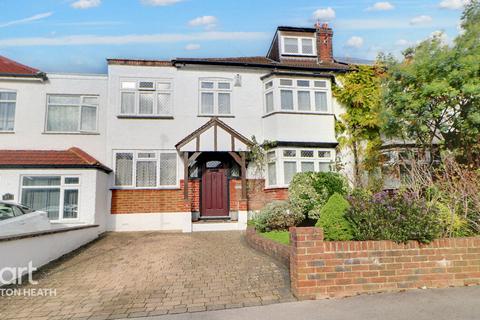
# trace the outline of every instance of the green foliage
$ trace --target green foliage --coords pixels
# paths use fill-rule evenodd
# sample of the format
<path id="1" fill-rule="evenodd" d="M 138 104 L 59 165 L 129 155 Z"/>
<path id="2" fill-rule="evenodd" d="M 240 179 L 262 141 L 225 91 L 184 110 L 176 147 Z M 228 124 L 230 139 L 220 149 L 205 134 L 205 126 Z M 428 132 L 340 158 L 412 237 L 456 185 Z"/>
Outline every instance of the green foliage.
<path id="1" fill-rule="evenodd" d="M 332 172 L 307 172 L 296 174 L 289 186 L 289 198 L 291 205 L 292 211 L 304 216 L 304 217 L 317 220 L 320 215 L 320 211 L 329 198 L 335 193 L 346 195 L 348 191 L 348 186 L 344 177 L 338 173 Z"/>
<path id="2" fill-rule="evenodd" d="M 259 232 L 263 232 L 277 230 L 288 230 L 289 227 L 295 226 L 302 222 L 304 218 L 304 216 L 290 209 L 290 204 L 286 201 L 273 201 L 275 202 L 268 203 L 253 220 L 255 227 Z"/>
<path id="3" fill-rule="evenodd" d="M 260 233 L 260 235 L 264 237 L 274 241 L 282 244 L 289 245 L 290 241 L 290 233 L 287 231 L 270 231 L 272 232 L 268 232 Z"/>
<path id="4" fill-rule="evenodd" d="M 329 199 L 320 212 L 320 218 L 315 226 L 323 228 L 324 234 L 324 239 L 332 241 L 345 241 L 353 239 L 353 233 L 352 228 L 349 222 L 345 217 L 345 212 L 351 207 L 342 195 L 335 193 Z"/>
<path id="5" fill-rule="evenodd" d="M 380 77 L 376 67 L 364 66 L 358 66 L 355 70 L 339 77 L 340 84 L 334 87 L 334 94 L 336 99 L 346 108 L 345 113 L 340 116 L 340 120 L 337 122 L 336 129 L 340 146 L 349 148 L 352 152 L 354 158 L 355 186 L 361 185 L 361 173 L 363 170 L 370 171 L 376 166 L 376 161 L 378 157 L 378 148 L 380 145 L 380 124 L 381 96 Z"/>
<path id="6" fill-rule="evenodd" d="M 454 45 L 450 47 L 442 42 L 441 36 L 436 36 L 421 43 L 417 46 L 406 51 L 402 62 L 398 62 L 391 59 L 383 59 L 388 71 L 384 83 L 385 92 L 382 98 L 386 108 L 383 117 L 385 124 L 385 133 L 391 136 L 403 138 L 417 142 L 430 149 L 437 140 L 443 143 L 444 147 L 455 152 L 460 161 L 480 166 L 480 145 L 479 141 L 480 131 L 480 40 L 480 6 L 478 1 L 472 1 L 465 9 L 461 23 L 464 33 L 455 39 Z"/>
<path id="7" fill-rule="evenodd" d="M 469 228 L 468 221 L 460 216 L 456 213 L 451 211 L 447 206 L 441 203 L 435 203 L 439 211 L 439 216 L 441 228 L 442 237 L 464 237 L 473 235 L 471 230 Z"/>
<path id="8" fill-rule="evenodd" d="M 390 240 L 401 243 L 404 243 L 410 240 L 414 240 L 424 243 L 428 243 L 441 235 L 441 226 L 439 218 L 439 209 L 435 206 L 430 206 L 428 202 L 424 199 L 419 199 L 407 192 L 390 195 L 386 192 L 378 193 L 373 195 L 363 192 L 355 192 L 349 197 L 350 207 L 345 216 L 351 224 L 355 240 Z"/>

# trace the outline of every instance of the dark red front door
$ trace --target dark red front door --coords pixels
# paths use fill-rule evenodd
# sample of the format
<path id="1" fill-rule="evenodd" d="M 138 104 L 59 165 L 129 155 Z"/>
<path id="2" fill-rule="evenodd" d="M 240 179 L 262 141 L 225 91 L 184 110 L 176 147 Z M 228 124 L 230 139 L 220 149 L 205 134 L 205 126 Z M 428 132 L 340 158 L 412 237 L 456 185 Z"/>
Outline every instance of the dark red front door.
<path id="1" fill-rule="evenodd" d="M 225 169 L 206 169 L 203 174 L 202 179 L 202 188 L 201 192 L 202 196 L 202 202 L 201 215 L 205 217 L 214 217 L 227 216 L 229 215 L 228 196 L 228 182 Z"/>

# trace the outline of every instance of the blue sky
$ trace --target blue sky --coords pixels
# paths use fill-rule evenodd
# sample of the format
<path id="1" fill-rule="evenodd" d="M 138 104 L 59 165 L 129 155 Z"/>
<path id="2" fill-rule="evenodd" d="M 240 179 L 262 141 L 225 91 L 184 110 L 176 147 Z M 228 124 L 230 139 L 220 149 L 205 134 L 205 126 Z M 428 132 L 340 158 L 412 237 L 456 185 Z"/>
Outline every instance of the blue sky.
<path id="1" fill-rule="evenodd" d="M 325 1 L 285 0 L 126 0 L 0 0 L 0 54 L 49 72 L 81 72 L 98 73 L 106 71 L 106 57 L 158 59 L 170 59 L 176 57 L 213 57 L 265 55 L 276 27 L 280 25 L 301 26 L 313 26 L 316 20 L 328 21 L 334 29 L 334 55 L 372 59 L 381 51 L 398 54 L 408 46 L 428 37 L 438 31 L 444 31 L 447 43 L 458 35 L 462 5 L 469 0 L 394 0 L 390 1 L 350 0 Z"/>

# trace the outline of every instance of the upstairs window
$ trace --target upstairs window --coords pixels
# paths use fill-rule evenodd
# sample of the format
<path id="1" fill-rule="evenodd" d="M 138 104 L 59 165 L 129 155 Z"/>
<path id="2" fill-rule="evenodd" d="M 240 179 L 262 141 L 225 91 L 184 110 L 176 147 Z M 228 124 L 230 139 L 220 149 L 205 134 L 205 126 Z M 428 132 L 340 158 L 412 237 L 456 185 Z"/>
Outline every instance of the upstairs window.
<path id="1" fill-rule="evenodd" d="M 16 104 L 16 92 L 10 91 L 0 91 L 0 131 L 13 131 L 14 129 L 15 110 Z"/>
<path id="2" fill-rule="evenodd" d="M 129 80 L 127 81 L 121 81 L 121 98 L 120 115 L 124 116 L 141 117 L 155 117 L 170 116 L 173 114 L 172 101 L 173 85 L 170 80 L 160 80 L 156 81 L 144 80 Z"/>
<path id="3" fill-rule="evenodd" d="M 47 95 L 47 116 L 46 131 L 49 132 L 74 133 L 86 133 L 97 132 L 97 118 L 98 96 L 68 95 Z"/>
<path id="4" fill-rule="evenodd" d="M 314 38 L 298 37 L 282 37 L 283 45 L 283 49 L 282 53 L 288 55 L 299 55 L 314 56 L 316 51 Z"/>
<path id="5" fill-rule="evenodd" d="M 200 115 L 214 116 L 215 115 L 232 115 L 231 100 L 232 85 L 230 80 L 222 79 L 206 79 L 200 81 L 200 98 L 199 96 L 200 104 L 200 109 L 199 111 Z"/>

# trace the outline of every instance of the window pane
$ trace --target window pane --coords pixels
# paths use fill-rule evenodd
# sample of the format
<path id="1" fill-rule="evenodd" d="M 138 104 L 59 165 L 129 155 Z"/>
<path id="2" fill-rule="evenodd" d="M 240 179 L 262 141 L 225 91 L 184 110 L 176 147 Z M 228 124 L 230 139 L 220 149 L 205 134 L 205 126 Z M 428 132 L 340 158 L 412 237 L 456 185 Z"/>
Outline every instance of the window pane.
<path id="1" fill-rule="evenodd" d="M 270 163 L 268 163 L 268 181 L 269 185 L 275 185 L 277 184 L 276 173 L 276 163 L 274 162 Z"/>
<path id="2" fill-rule="evenodd" d="M 63 214 L 63 218 L 66 219 L 74 219 L 78 217 L 78 190 L 64 190 L 64 199 Z"/>
<path id="3" fill-rule="evenodd" d="M 304 172 L 311 172 L 315 171 L 314 168 L 314 162 L 301 162 L 301 171 Z"/>
<path id="4" fill-rule="evenodd" d="M 270 160 L 274 159 L 276 155 L 275 151 L 271 151 L 267 153 L 267 159 Z"/>
<path id="5" fill-rule="evenodd" d="M 83 102 L 84 104 L 93 105 L 98 105 L 98 97 L 85 97 L 83 98 Z"/>
<path id="6" fill-rule="evenodd" d="M 136 89 L 136 82 L 122 82 L 122 86 L 121 84 L 122 89 Z"/>
<path id="7" fill-rule="evenodd" d="M 219 82 L 218 85 L 218 89 L 230 89 L 230 83 L 226 82 Z"/>
<path id="8" fill-rule="evenodd" d="M 157 171 L 157 161 L 136 161 L 136 187 L 156 187 Z"/>
<path id="9" fill-rule="evenodd" d="M 141 152 L 139 153 L 138 153 L 137 157 L 140 158 L 145 159 L 149 159 L 156 158 L 156 156 L 155 152 Z"/>
<path id="10" fill-rule="evenodd" d="M 309 87 L 310 85 L 310 81 L 306 80 L 298 80 L 297 82 L 297 86 L 302 87 Z"/>
<path id="11" fill-rule="evenodd" d="M 281 90 L 281 109 L 284 110 L 293 110 L 293 91 L 289 90 Z"/>
<path id="12" fill-rule="evenodd" d="M 73 105 L 80 105 L 80 96 L 69 96 L 53 95 L 49 95 L 48 98 L 49 104 L 57 104 L 64 105 L 62 104 Z"/>
<path id="13" fill-rule="evenodd" d="M 291 86 L 293 85 L 293 81 L 288 79 L 280 79 L 280 85 L 283 86 Z"/>
<path id="14" fill-rule="evenodd" d="M 284 150 L 283 152 L 283 156 L 286 157 L 296 157 L 296 150 Z"/>
<path id="15" fill-rule="evenodd" d="M 170 93 L 159 93 L 158 96 L 157 106 L 158 108 L 158 114 L 162 115 L 166 115 L 171 114 L 171 97 Z"/>
<path id="16" fill-rule="evenodd" d="M 58 220 L 59 218 L 60 192 L 60 188 L 50 189 L 47 188 L 43 189 L 22 189 L 22 204 L 35 210 L 46 211 L 50 220 Z"/>
<path id="17" fill-rule="evenodd" d="M 327 85 L 326 81 L 314 81 L 314 86 L 318 88 L 326 88 L 327 86 Z"/>
<path id="18" fill-rule="evenodd" d="M 213 114 L 214 112 L 214 105 L 213 107 L 214 101 L 214 94 L 212 93 L 202 93 L 201 96 L 201 113 L 204 114 Z"/>
<path id="19" fill-rule="evenodd" d="M 0 92 L 0 101 L 15 101 L 16 99 L 16 92 Z"/>
<path id="20" fill-rule="evenodd" d="M 91 107 L 83 106 L 82 108 L 81 121 L 81 130 L 84 131 L 96 131 L 96 116 L 97 108 L 95 107 Z"/>
<path id="21" fill-rule="evenodd" d="M 229 114 L 231 113 L 230 106 L 230 93 L 218 93 L 218 113 L 221 114 Z"/>
<path id="22" fill-rule="evenodd" d="M 13 102 L 0 102 L 0 131 L 10 131 L 14 130 L 15 108 L 15 103 Z"/>
<path id="23" fill-rule="evenodd" d="M 141 81 L 138 83 L 139 89 L 154 89 L 155 87 L 154 82 L 150 81 Z"/>
<path id="24" fill-rule="evenodd" d="M 135 93 L 131 92 L 123 92 L 121 96 L 121 113 L 124 114 L 134 114 L 135 112 Z"/>
<path id="25" fill-rule="evenodd" d="M 72 184 L 74 185 L 79 184 L 79 178 L 77 177 L 66 177 L 65 180 L 65 184 Z"/>
<path id="26" fill-rule="evenodd" d="M 177 181 L 176 182 L 177 170 L 177 157 L 176 153 L 162 153 L 160 156 L 160 185 L 164 186 L 169 185 L 176 185 Z"/>
<path id="27" fill-rule="evenodd" d="M 298 53 L 298 42 L 297 38 L 284 38 L 284 52 L 287 53 Z"/>
<path id="28" fill-rule="evenodd" d="M 139 114 L 149 114 L 147 115 L 153 114 L 154 98 L 154 94 L 152 93 L 141 93 L 139 96 Z"/>
<path id="29" fill-rule="evenodd" d="M 51 104 L 48 108 L 47 131 L 66 132 L 74 132 L 79 131 L 78 125 L 79 117 L 79 106 L 52 106 Z"/>
<path id="30" fill-rule="evenodd" d="M 324 163 L 320 162 L 319 165 L 319 172 L 328 172 L 332 171 L 330 169 L 330 163 Z"/>
<path id="31" fill-rule="evenodd" d="M 268 113 L 273 111 L 274 110 L 273 99 L 273 94 L 272 92 L 265 94 L 266 100 L 266 112 Z"/>
<path id="32" fill-rule="evenodd" d="M 161 82 L 157 83 L 157 89 L 162 90 L 169 90 L 171 87 L 171 83 L 169 82 Z"/>
<path id="33" fill-rule="evenodd" d="M 213 89 L 214 87 L 214 83 L 212 82 L 201 82 L 201 88 L 204 89 Z"/>
<path id="34" fill-rule="evenodd" d="M 302 53 L 305 54 L 313 54 L 313 39 L 302 39 Z"/>
<path id="35" fill-rule="evenodd" d="M 270 81 L 265 84 L 265 89 L 269 89 L 269 88 L 273 87 L 273 81 Z"/>
<path id="36" fill-rule="evenodd" d="M 328 111 L 327 98 L 327 96 L 325 92 L 315 92 L 315 110 L 324 112 Z"/>
<path id="37" fill-rule="evenodd" d="M 58 176 L 25 176 L 27 177 L 23 177 L 23 186 L 60 186 L 61 182 L 61 178 Z"/>
<path id="38" fill-rule="evenodd" d="M 285 184 L 289 184 L 296 173 L 296 162 L 286 161 L 284 163 L 284 182 Z"/>
<path id="39" fill-rule="evenodd" d="M 314 151 L 312 150 L 301 150 L 301 157 L 305 157 L 309 158 L 314 156 Z"/>
<path id="40" fill-rule="evenodd" d="M 310 111 L 311 110 L 310 93 L 309 91 L 298 91 L 298 110 Z"/>
<path id="41" fill-rule="evenodd" d="M 13 207 L 9 205 L 1 203 L 0 204 L 0 221 L 8 219 L 15 217 L 15 213 Z"/>
<path id="42" fill-rule="evenodd" d="M 132 185 L 132 180 L 133 158 L 133 153 L 117 153 L 116 156 L 115 179 L 115 185 L 120 186 L 128 186 Z"/>
<path id="43" fill-rule="evenodd" d="M 318 151 L 318 157 L 323 158 L 331 158 L 331 152 L 329 151 Z"/>

